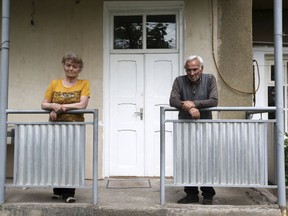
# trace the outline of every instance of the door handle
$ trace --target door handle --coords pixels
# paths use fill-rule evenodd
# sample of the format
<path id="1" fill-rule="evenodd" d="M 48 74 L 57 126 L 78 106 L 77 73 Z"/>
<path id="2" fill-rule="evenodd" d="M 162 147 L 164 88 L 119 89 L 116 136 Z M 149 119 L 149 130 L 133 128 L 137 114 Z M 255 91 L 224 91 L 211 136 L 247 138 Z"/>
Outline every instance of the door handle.
<path id="1" fill-rule="evenodd" d="M 140 120 L 143 120 L 143 107 L 142 109 L 141 107 L 139 112 L 134 112 L 135 114 L 140 116 Z"/>

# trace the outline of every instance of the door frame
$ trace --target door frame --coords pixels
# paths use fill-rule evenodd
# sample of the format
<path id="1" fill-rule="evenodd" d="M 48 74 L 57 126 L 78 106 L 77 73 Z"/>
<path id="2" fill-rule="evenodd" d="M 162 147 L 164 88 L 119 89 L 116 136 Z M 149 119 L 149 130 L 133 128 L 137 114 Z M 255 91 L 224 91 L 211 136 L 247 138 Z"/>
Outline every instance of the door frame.
<path id="1" fill-rule="evenodd" d="M 104 52 L 103 61 L 103 151 L 102 170 L 103 170 L 101 178 L 108 177 L 110 176 L 110 121 L 109 111 L 110 93 L 110 89 L 109 85 L 110 81 L 110 65 L 111 41 L 111 22 L 110 18 L 112 13 L 119 13 L 123 14 L 127 13 L 131 14 L 131 10 L 132 12 L 141 14 L 144 11 L 151 12 L 151 9 L 154 13 L 159 11 L 159 13 L 169 11 L 177 12 L 179 21 L 177 29 L 178 33 L 178 43 L 179 63 L 179 75 L 183 68 L 181 63 L 183 58 L 184 40 L 183 13 L 184 5 L 184 1 L 122 1 L 116 2 L 104 1 L 103 11 L 103 54 Z"/>

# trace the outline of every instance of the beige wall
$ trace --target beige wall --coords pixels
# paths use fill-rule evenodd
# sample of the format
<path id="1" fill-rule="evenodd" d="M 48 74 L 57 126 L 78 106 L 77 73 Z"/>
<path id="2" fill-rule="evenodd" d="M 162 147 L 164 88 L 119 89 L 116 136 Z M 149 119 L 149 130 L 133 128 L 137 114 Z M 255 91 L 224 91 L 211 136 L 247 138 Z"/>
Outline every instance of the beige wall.
<path id="1" fill-rule="evenodd" d="M 218 0 L 218 33 L 217 37 L 219 46 L 217 51 L 219 63 L 219 69 L 224 79 L 218 79 L 220 98 L 220 106 L 252 106 L 253 79 L 253 74 L 252 61 L 253 57 L 252 44 L 252 1 L 248 0 L 237 1 L 231 0 Z M 223 115 L 223 117 L 231 118 L 244 117 L 244 113 L 234 114 L 228 113 L 230 114 Z"/>
<path id="2" fill-rule="evenodd" d="M 76 1 L 66 0 L 47 0 L 35 1 L 34 27 L 30 24 L 32 9 L 32 5 L 30 0 L 23 0 L 21 1 L 11 1 L 10 46 L 10 59 L 9 90 L 8 109 L 40 109 L 40 104 L 43 98 L 45 90 L 52 79 L 63 78 L 64 72 L 61 63 L 62 57 L 66 52 L 71 51 L 78 53 L 83 58 L 84 64 L 84 69 L 81 73 L 79 78 L 88 79 L 91 85 L 91 96 L 88 109 L 99 109 L 100 113 L 100 120 L 102 120 L 103 94 L 103 64 L 103 46 L 102 42 L 103 38 L 103 24 L 102 1 L 86 0 L 76 4 Z M 91 177 L 92 151 L 91 134 L 88 138 L 87 148 L 89 166 L 87 171 L 88 177 Z M 100 169 L 102 166 L 102 141 L 100 138 L 100 146 L 99 150 L 100 160 Z M 44 115 L 35 115 L 32 119 L 42 119 L 47 120 L 48 116 Z M 22 118 L 31 119 L 31 116 L 11 116 L 10 120 Z M 92 118 L 88 114 L 87 119 Z M 100 127 L 100 134 L 103 129 Z"/>
<path id="3" fill-rule="evenodd" d="M 11 1 L 10 73 L 9 82 L 9 109 L 39 109 L 46 87 L 52 79 L 60 78 L 64 75 L 61 63 L 62 56 L 68 51 L 73 51 L 81 55 L 84 61 L 84 68 L 79 77 L 90 80 L 91 88 L 91 97 L 88 109 L 98 108 L 100 112 L 100 118 L 102 122 L 103 96 L 103 0 L 83 0 L 78 2 L 69 0 L 47 0 L 35 1 L 34 26 L 30 24 L 32 9 L 32 5 L 30 0 Z M 251 95 L 238 93 L 230 89 L 220 77 L 213 59 L 212 46 L 212 24 L 214 29 L 215 56 L 219 70 L 229 85 L 241 91 L 252 91 L 252 41 L 251 36 L 252 14 L 252 4 L 250 0 L 237 1 L 233 0 L 213 0 L 214 23 L 212 23 L 212 6 L 210 0 L 185 0 L 184 20 L 184 57 L 193 54 L 201 55 L 205 62 L 205 72 L 214 74 L 217 78 L 219 92 L 220 106 L 251 106 Z M 87 178 L 91 177 L 92 152 L 91 133 L 89 132 L 87 145 L 88 161 Z M 102 157 L 103 147 L 102 132 L 103 128 L 100 123 L 99 139 L 100 143 L 99 151 L 100 171 L 99 176 L 102 176 Z M 28 120 L 33 116 L 18 117 L 11 115 L 10 120 L 22 118 Z M 46 120 L 48 116 L 36 116 L 32 118 Z M 226 117 L 243 117 L 243 115 L 233 115 L 229 113 Z"/>
<path id="4" fill-rule="evenodd" d="M 219 97 L 219 106 L 252 106 L 252 95 L 243 92 L 252 92 L 252 40 L 252 2 L 249 0 L 238 1 L 232 0 L 213 0 L 213 5 L 210 0 L 196 1 L 185 0 L 185 51 L 184 56 L 195 54 L 202 56 L 204 60 L 204 72 L 214 74 L 217 78 Z M 220 118 L 244 118 L 244 113 L 234 113 L 222 112 Z M 216 62 L 214 62 L 213 53 L 213 46 L 215 55 Z"/>

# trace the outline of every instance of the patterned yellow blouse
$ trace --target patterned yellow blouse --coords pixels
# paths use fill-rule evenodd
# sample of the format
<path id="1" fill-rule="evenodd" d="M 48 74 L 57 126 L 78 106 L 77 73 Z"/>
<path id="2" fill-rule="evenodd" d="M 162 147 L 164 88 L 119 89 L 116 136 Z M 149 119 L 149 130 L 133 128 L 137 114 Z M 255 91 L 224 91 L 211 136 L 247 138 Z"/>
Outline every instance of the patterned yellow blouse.
<path id="1" fill-rule="evenodd" d="M 63 86 L 62 81 L 63 80 L 53 80 L 48 87 L 45 94 L 45 99 L 46 99 L 52 103 L 67 104 L 76 103 L 80 102 L 80 97 L 82 96 L 86 96 L 90 97 L 90 85 L 88 80 L 78 80 L 76 84 L 75 85 L 71 87 L 67 87 Z M 55 121 L 62 121 L 71 122 L 84 121 L 84 114 L 58 114 L 57 116 L 57 120 Z"/>

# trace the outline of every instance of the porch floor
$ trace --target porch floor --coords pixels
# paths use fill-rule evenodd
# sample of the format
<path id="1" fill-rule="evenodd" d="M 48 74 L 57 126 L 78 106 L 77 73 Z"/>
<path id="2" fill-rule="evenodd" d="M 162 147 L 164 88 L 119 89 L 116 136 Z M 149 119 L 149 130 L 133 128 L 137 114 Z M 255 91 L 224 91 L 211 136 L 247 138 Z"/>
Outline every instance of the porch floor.
<path id="1" fill-rule="evenodd" d="M 151 178 L 149 179 L 136 179 L 137 184 L 135 184 L 135 179 L 128 179 L 133 182 L 133 187 L 129 187 L 123 178 L 124 185 L 114 184 L 111 188 L 111 181 L 119 181 L 119 179 L 104 179 L 98 181 L 98 205 L 92 205 L 92 188 L 77 188 L 75 197 L 77 202 L 70 204 L 64 203 L 64 200 L 51 200 L 52 188 L 26 188 L 6 187 L 5 196 L 5 204 L 0 205 L 0 216 L 41 215 L 41 216 L 68 215 L 113 215 L 122 216 L 133 215 L 182 215 L 239 215 L 252 216 L 259 215 L 280 216 L 281 212 L 277 204 L 277 198 L 271 190 L 260 188 L 215 188 L 216 192 L 214 199 L 213 205 L 203 206 L 201 196 L 199 204 L 177 204 L 177 200 L 185 196 L 183 187 L 166 186 L 166 204 L 160 205 L 160 178 Z M 87 185 L 92 185 L 92 181 L 87 180 Z M 12 180 L 7 180 L 7 185 L 11 184 Z M 172 184 L 172 180 L 167 180 L 166 183 Z M 144 183 L 139 184 L 143 180 Z"/>

